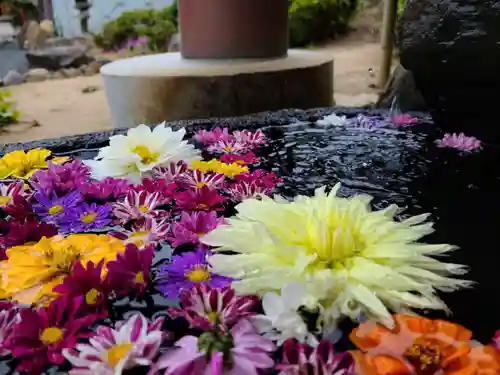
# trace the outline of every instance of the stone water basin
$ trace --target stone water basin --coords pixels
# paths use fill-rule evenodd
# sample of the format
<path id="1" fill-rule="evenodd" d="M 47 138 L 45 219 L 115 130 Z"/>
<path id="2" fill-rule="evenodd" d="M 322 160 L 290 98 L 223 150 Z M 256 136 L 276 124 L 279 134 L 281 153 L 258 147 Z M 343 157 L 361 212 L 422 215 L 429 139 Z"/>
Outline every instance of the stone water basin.
<path id="1" fill-rule="evenodd" d="M 341 194 L 346 196 L 360 193 L 373 195 L 373 207 L 382 208 L 393 202 L 405 209 L 401 217 L 429 212 L 435 225 L 436 232 L 426 239 L 428 243 L 449 243 L 460 247 L 444 261 L 469 265 L 471 271 L 464 277 L 477 282 L 474 288 L 441 295 L 453 313 L 449 316 L 426 311 L 421 312 L 429 317 L 442 317 L 461 324 L 472 330 L 476 339 L 486 343 L 500 326 L 496 319 L 500 314 L 500 305 L 497 299 L 500 289 L 497 279 L 500 214 L 500 201 L 496 198 L 500 187 L 500 171 L 496 162 L 500 155 L 500 148 L 486 144 L 481 151 L 467 154 L 451 149 L 439 149 L 433 142 L 442 137 L 443 132 L 433 125 L 427 114 L 414 114 L 419 120 L 419 124 L 405 127 L 390 126 L 377 129 L 346 127 L 323 127 L 314 122 L 332 112 L 332 108 L 308 111 L 288 110 L 238 118 L 172 122 L 173 127 L 187 126 L 191 133 L 197 130 L 222 125 L 234 130 L 261 128 L 269 138 L 269 142 L 259 152 L 261 168 L 275 171 L 284 181 L 277 193 L 289 198 L 298 194 L 311 195 L 314 189 L 323 185 L 332 186 L 338 182 L 342 183 Z M 32 143 L 6 146 L 0 153 L 19 148 L 45 147 L 60 155 L 69 155 L 79 158 L 92 158 L 113 132 L 105 132 Z M 118 300 L 115 305 L 113 318 L 127 317 L 135 311 L 140 311 L 150 317 L 162 313 L 171 302 L 158 295 L 151 295 L 149 301 Z M 335 113 L 352 117 L 361 114 L 387 117 L 387 112 L 353 109 L 335 109 Z"/>

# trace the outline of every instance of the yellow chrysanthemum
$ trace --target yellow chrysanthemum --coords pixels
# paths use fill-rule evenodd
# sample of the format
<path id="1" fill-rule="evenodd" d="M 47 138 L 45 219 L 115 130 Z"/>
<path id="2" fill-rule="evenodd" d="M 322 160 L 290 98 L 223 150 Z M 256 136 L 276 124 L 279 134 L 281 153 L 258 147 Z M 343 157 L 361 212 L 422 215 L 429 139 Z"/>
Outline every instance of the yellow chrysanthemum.
<path id="1" fill-rule="evenodd" d="M 192 162 L 191 167 L 202 172 L 207 173 L 213 172 L 214 173 L 221 173 L 228 177 L 233 177 L 242 173 L 248 172 L 248 166 L 243 166 L 237 163 L 233 163 L 229 164 L 221 162 L 217 159 L 213 159 L 209 161 L 202 161 L 196 160 Z"/>
<path id="2" fill-rule="evenodd" d="M 452 275 L 465 273 L 464 266 L 439 262 L 430 256 L 446 253 L 453 250 L 453 246 L 443 244 L 433 245 L 415 242 L 433 231 L 431 223 L 426 223 L 427 214 L 412 217 L 400 222 L 392 220 L 399 208 L 394 204 L 381 211 L 370 211 L 371 196 L 362 195 L 346 198 L 336 197 L 340 185 L 336 185 L 328 195 L 323 188 L 317 189 L 313 197 L 299 196 L 291 203 L 279 197 L 245 200 L 236 207 L 238 214 L 229 220 L 227 225 L 220 226 L 202 238 L 203 243 L 218 247 L 217 251 L 235 251 L 236 255 L 215 254 L 208 259 L 217 274 L 241 279 L 232 283 L 239 292 L 263 294 L 269 291 L 279 291 L 286 283 L 297 282 L 305 284 L 310 298 L 324 307 L 325 320 L 338 318 L 342 315 L 354 318 L 363 313 L 386 324 L 391 324 L 392 318 L 388 310 L 399 312 L 412 308 L 431 309 L 446 309 L 445 304 L 435 295 L 435 290 L 451 290 L 471 284 L 466 281 L 446 277 Z"/>
<path id="3" fill-rule="evenodd" d="M 52 154 L 50 150 L 37 148 L 30 150 L 27 152 L 20 150 L 15 151 L 5 154 L 0 160 L 0 179 L 3 179 L 11 177 L 26 179 L 30 178 L 37 170 L 49 168 L 48 167 L 46 159 Z M 63 163 L 69 159 L 66 157 L 58 157 L 50 160 L 52 163 L 57 164 Z"/>
<path id="4" fill-rule="evenodd" d="M 47 238 L 42 238 L 37 244 L 11 247 L 7 251 L 8 259 L 0 263 L 1 281 L 0 289 L 4 289 L 7 297 L 18 302 L 28 304 L 45 301 L 53 296 L 53 288 L 61 283 L 65 276 L 69 274 L 75 261 L 80 260 L 84 266 L 89 260 L 96 264 L 103 260 L 107 262 L 116 259 L 117 254 L 125 250 L 125 246 L 122 241 L 107 235 L 85 234 L 74 234 L 66 237 L 58 236 Z"/>

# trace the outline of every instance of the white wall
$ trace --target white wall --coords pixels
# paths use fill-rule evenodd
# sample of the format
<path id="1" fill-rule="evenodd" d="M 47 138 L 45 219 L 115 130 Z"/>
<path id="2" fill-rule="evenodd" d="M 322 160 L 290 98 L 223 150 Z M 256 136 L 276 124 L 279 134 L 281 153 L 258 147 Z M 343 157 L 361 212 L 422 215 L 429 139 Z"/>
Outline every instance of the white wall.
<path id="1" fill-rule="evenodd" d="M 90 32 L 100 32 L 104 24 L 109 21 L 118 17 L 123 12 L 128 10 L 152 8 L 160 9 L 171 4 L 173 0 L 89 0 L 93 3 L 90 10 L 89 29 Z M 82 34 L 78 17 L 79 13 L 74 7 L 75 3 L 74 0 L 52 0 L 53 5 L 54 19 L 55 25 L 60 36 L 69 37 L 81 36 Z"/>

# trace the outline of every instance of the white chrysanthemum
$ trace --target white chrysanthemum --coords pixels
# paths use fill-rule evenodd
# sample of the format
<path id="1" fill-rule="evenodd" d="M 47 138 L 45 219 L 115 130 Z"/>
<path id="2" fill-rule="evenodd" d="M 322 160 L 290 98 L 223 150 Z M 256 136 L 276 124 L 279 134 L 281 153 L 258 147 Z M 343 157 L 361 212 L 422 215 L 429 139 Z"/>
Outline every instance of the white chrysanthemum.
<path id="1" fill-rule="evenodd" d="M 334 113 L 332 113 L 332 114 L 325 116 L 321 119 L 316 122 L 318 125 L 325 126 L 340 126 L 345 125 L 348 121 L 346 117 L 347 116 L 339 116 Z"/>
<path id="2" fill-rule="evenodd" d="M 287 283 L 294 282 L 305 283 L 313 298 L 319 299 L 326 311 L 339 311 L 355 320 L 361 313 L 389 325 L 393 322 L 389 310 L 400 312 L 411 308 L 434 309 L 446 309 L 445 305 L 435 294 L 436 289 L 447 291 L 470 285 L 468 281 L 449 278 L 451 274 L 462 274 L 466 271 L 462 265 L 443 263 L 429 256 L 443 254 L 453 250 L 453 246 L 442 244 L 433 245 L 415 242 L 433 231 L 431 223 L 426 223 L 427 214 L 412 217 L 400 222 L 392 220 L 399 209 L 394 204 L 381 211 L 371 211 L 370 204 L 372 197 L 363 195 L 346 198 L 336 196 L 341 185 L 337 184 L 328 195 L 324 187 L 317 189 L 313 197 L 300 196 L 289 202 L 280 197 L 245 200 L 236 207 L 238 214 L 229 220 L 228 224 L 220 226 L 202 238 L 203 243 L 218 247 L 217 251 L 230 250 L 239 253 L 235 255 L 216 254 L 209 258 L 215 273 L 240 279 L 232 283 L 238 292 L 249 294 L 256 293 L 262 295 L 269 291 L 278 291 Z"/>
<path id="3" fill-rule="evenodd" d="M 183 139 L 186 133 L 184 128 L 174 131 L 163 123 L 151 129 L 148 125 L 140 125 L 127 131 L 127 135 L 118 135 L 110 137 L 109 146 L 101 148 L 95 160 L 84 161 L 92 170 L 93 177 L 97 179 L 108 177 L 124 178 L 136 183 L 140 182 L 142 177 L 148 176 L 155 167 L 165 166 L 173 162 L 183 161 L 187 163 L 200 159 L 200 152 Z"/>

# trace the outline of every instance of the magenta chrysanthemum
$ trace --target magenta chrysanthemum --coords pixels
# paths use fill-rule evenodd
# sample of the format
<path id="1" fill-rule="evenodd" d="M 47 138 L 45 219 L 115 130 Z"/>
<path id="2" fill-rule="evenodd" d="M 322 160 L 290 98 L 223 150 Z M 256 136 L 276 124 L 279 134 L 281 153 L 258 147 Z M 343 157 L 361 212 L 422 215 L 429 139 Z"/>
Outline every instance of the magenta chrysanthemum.
<path id="1" fill-rule="evenodd" d="M 204 235 L 215 229 L 216 227 L 224 222 L 224 218 L 218 218 L 216 212 L 192 212 L 194 213 L 183 212 L 179 221 L 172 225 L 172 234 L 169 236 L 172 246 L 176 247 L 186 243 L 197 244 L 199 243 L 199 238 Z"/>
<path id="2" fill-rule="evenodd" d="M 180 210 L 195 211 L 203 211 L 222 210 L 222 203 L 228 199 L 220 195 L 216 190 L 212 190 L 205 186 L 201 188 L 193 191 L 191 190 L 176 193 L 174 196 L 176 203 L 176 208 Z"/>
<path id="3" fill-rule="evenodd" d="M 211 153 L 218 154 L 242 154 L 246 153 L 251 150 L 251 144 L 241 142 L 234 138 L 232 139 L 224 140 L 220 140 L 214 143 L 207 147 L 207 151 Z"/>
<path id="4" fill-rule="evenodd" d="M 126 196 L 126 195 L 129 190 L 130 186 L 126 180 L 108 177 L 101 181 L 84 181 L 78 184 L 78 191 L 80 191 L 86 201 L 104 201 L 115 200 Z"/>
<path id="5" fill-rule="evenodd" d="M 4 345 L 9 339 L 13 331 L 14 326 L 20 322 L 21 317 L 19 313 L 19 309 L 10 303 L 6 302 L 0 302 L 0 357 L 10 354 L 10 350 Z"/>
<path id="6" fill-rule="evenodd" d="M 13 203 L 13 198 L 16 196 L 20 196 L 26 198 L 28 198 L 30 195 L 25 189 L 23 182 L 14 182 L 16 183 L 4 184 L 0 184 L 0 208 L 1 208 Z"/>
<path id="7" fill-rule="evenodd" d="M 180 297 L 181 308 L 170 308 L 168 311 L 170 316 L 174 318 L 181 317 L 187 320 L 192 328 L 207 330 L 217 327 L 223 330 L 226 330 L 242 318 L 255 314 L 251 311 L 259 304 L 259 298 L 256 296 L 237 296 L 234 290 L 230 287 L 216 288 L 206 285 L 195 285 L 191 289 L 182 291 Z"/>
<path id="8" fill-rule="evenodd" d="M 153 176 L 157 179 L 163 179 L 169 183 L 174 183 L 178 182 L 179 178 L 188 170 L 187 164 L 182 161 L 175 163 L 171 163 L 166 167 L 158 167 L 153 170 Z"/>
<path id="9" fill-rule="evenodd" d="M 251 151 L 244 154 L 232 154 L 230 153 L 221 155 L 221 157 L 219 158 L 221 162 L 228 164 L 237 163 L 235 164 L 246 165 L 255 163 L 259 161 L 259 158 Z"/>
<path id="10" fill-rule="evenodd" d="M 142 314 L 138 313 L 134 315 L 126 321 L 117 323 L 115 329 L 107 326 L 98 326 L 95 333 L 88 344 L 78 344 L 75 349 L 64 350 L 64 356 L 73 365 L 73 369 L 69 371 L 69 375 L 116 375 L 138 366 L 148 366 L 152 364 L 166 335 L 161 330 L 163 323 L 164 317 L 159 317 L 150 324 Z"/>
<path id="11" fill-rule="evenodd" d="M 127 195 L 123 201 L 116 202 L 113 207 L 113 213 L 118 219 L 124 223 L 134 220 L 136 220 L 147 217 L 154 217 L 162 215 L 162 212 L 155 209 L 161 204 L 160 195 L 159 193 L 150 193 L 146 191 L 137 191 L 131 190 Z"/>
<path id="12" fill-rule="evenodd" d="M 223 188 L 225 180 L 224 174 L 220 173 L 205 173 L 199 170 L 192 170 L 183 174 L 179 182 L 179 186 L 190 189 L 200 189 L 204 187 L 207 187 L 211 189 L 219 189 Z"/>
<path id="13" fill-rule="evenodd" d="M 475 137 L 471 136 L 467 136 L 463 133 L 458 134 L 454 133 L 452 134 L 446 133 L 442 139 L 435 141 L 437 147 L 442 148 L 453 148 L 465 152 L 469 152 L 480 149 L 482 146 L 482 142 Z"/>
<path id="14" fill-rule="evenodd" d="M 202 130 L 196 133 L 193 137 L 193 139 L 204 146 L 208 146 L 216 143 L 220 141 L 229 141 L 235 138 L 229 134 L 228 128 L 221 128 L 217 127 L 210 131 Z"/>
<path id="15" fill-rule="evenodd" d="M 165 179 L 159 179 L 155 180 L 147 179 L 143 179 L 142 184 L 133 186 L 133 190 L 138 192 L 145 191 L 151 194 L 159 194 L 158 203 L 162 205 L 170 202 L 177 188 L 177 185 L 168 181 Z"/>
<path id="16" fill-rule="evenodd" d="M 80 183 L 87 180 L 90 175 L 90 169 L 78 160 L 74 160 L 64 164 L 53 164 L 49 162 L 47 170 L 36 172 L 33 176 L 31 182 L 34 188 L 42 192 L 46 195 L 52 194 L 54 192 L 59 196 L 63 195 L 76 189 Z"/>

